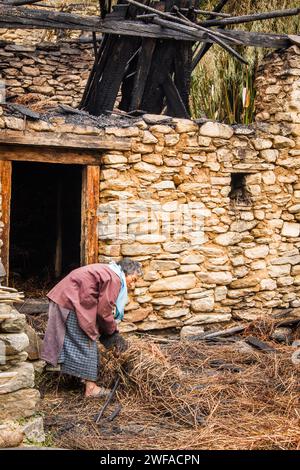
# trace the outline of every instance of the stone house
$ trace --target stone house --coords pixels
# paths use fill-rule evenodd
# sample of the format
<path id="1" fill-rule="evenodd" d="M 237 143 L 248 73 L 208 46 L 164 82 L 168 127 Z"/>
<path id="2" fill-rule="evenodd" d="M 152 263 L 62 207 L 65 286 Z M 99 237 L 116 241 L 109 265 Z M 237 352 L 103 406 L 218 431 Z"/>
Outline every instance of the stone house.
<path id="1" fill-rule="evenodd" d="M 74 266 L 128 256 L 142 262 L 145 276 L 136 289 L 127 308 L 126 322 L 122 324 L 123 331 L 148 331 L 172 327 L 197 326 L 242 319 L 249 320 L 287 308 L 300 309 L 300 272 L 299 263 L 300 223 L 300 185 L 298 181 L 300 148 L 300 49 L 294 46 L 287 50 L 273 53 L 265 58 L 257 74 L 256 122 L 250 126 L 231 126 L 204 120 L 200 122 L 150 115 L 139 118 L 95 118 L 61 110 L 27 116 L 8 106 L 1 108 L 0 127 L 0 168 L 2 195 L 2 261 L 7 271 L 19 269 L 20 259 L 16 248 L 20 243 L 23 247 L 21 263 L 24 270 L 29 266 L 37 273 L 51 264 L 59 273 Z M 86 46 L 42 47 L 13 45 L 3 41 L 0 55 L 9 59 L 11 69 L 2 69 L 2 76 L 7 82 L 8 92 L 25 96 L 29 93 L 65 104 L 77 104 L 82 86 L 82 64 L 91 62 L 91 53 Z M 81 65 L 68 77 L 65 56 Z M 67 223 L 63 226 L 56 221 L 67 218 Z"/>
<path id="2" fill-rule="evenodd" d="M 140 118 L 104 117 L 98 119 L 74 112 L 65 105 L 78 105 L 92 59 L 91 46 L 74 43 L 57 46 L 28 46 L 2 41 L 0 45 L 1 74 L 6 86 L 2 91 L 40 112 L 29 112 L 15 106 L 0 106 L 1 260 L 7 272 L 40 277 L 44 271 L 59 275 L 73 266 L 129 256 L 143 263 L 144 275 L 127 306 L 126 321 L 120 325 L 123 332 L 141 332 L 183 327 L 195 332 L 214 324 L 250 320 L 291 309 L 297 316 L 300 311 L 300 49 L 294 46 L 287 50 L 273 53 L 265 58 L 257 74 L 256 121 L 252 126 L 228 126 L 217 122 L 185 120 L 147 114 Z M 8 359 L 0 364 L 0 446 L 17 445 L 22 441 L 24 433 L 33 440 L 42 439 L 42 419 L 34 416 L 40 393 L 34 389 L 34 368 L 26 359 L 27 337 L 24 332 L 25 317 L 0 299 L 0 346 L 4 343 Z M 46 104 L 65 106 L 47 112 L 43 109 Z M 69 63 L 74 67 L 69 75 Z"/>

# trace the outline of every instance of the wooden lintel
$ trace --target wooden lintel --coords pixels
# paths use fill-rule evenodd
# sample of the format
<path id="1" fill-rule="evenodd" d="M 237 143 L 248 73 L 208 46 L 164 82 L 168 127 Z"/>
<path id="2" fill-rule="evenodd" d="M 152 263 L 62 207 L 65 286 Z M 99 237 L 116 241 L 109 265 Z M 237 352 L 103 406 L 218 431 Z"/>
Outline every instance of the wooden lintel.
<path id="1" fill-rule="evenodd" d="M 113 137 L 108 138 L 104 138 L 100 136 L 52 133 L 28 133 L 26 132 L 23 134 L 19 132 L 9 131 L 0 131 L 0 144 L 6 145 L 16 144 L 22 146 L 32 146 L 76 149 L 100 151 L 111 150 L 131 150 L 131 142 L 129 141 L 119 139 L 113 140 Z M 98 161 L 100 157 L 98 153 Z"/>
<path id="2" fill-rule="evenodd" d="M 94 165 L 100 165 L 101 156 L 98 152 L 88 151 L 75 151 L 72 149 L 65 149 L 28 146 L 14 145 L 0 145 L 0 161 L 22 161 L 48 163 L 69 164 Z"/>

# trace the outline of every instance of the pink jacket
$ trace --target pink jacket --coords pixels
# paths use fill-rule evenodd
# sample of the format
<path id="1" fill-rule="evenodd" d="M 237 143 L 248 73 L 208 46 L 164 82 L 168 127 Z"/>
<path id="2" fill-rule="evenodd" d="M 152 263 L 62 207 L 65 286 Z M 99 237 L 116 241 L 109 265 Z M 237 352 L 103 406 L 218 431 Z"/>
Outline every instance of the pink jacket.
<path id="1" fill-rule="evenodd" d="M 113 309 L 121 287 L 121 283 L 119 277 L 105 264 L 96 263 L 78 268 L 72 271 L 55 286 L 47 295 L 48 298 L 58 304 L 59 306 L 76 312 L 79 324 L 83 331 L 94 341 L 101 333 L 111 334 L 115 332 L 117 328 L 113 315 Z"/>

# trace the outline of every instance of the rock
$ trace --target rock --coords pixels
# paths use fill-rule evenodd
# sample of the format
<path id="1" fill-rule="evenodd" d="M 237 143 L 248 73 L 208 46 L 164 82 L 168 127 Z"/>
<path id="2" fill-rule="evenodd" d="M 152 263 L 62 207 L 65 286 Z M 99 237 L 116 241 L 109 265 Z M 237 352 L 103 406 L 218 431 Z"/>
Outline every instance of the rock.
<path id="1" fill-rule="evenodd" d="M 260 279 L 258 275 L 254 273 L 239 279 L 235 280 L 230 284 L 230 288 L 234 289 L 238 289 L 252 287 L 258 286 L 256 285 L 260 283 Z"/>
<path id="2" fill-rule="evenodd" d="M 25 127 L 25 121 L 22 119 L 10 116 L 11 117 L 5 116 L 4 119 L 5 124 L 7 128 L 14 130 L 18 130 L 23 131 Z"/>
<path id="3" fill-rule="evenodd" d="M 163 248 L 165 251 L 173 253 L 178 253 L 183 251 L 189 248 L 189 243 L 185 242 L 181 242 L 169 241 L 171 242 L 164 243 Z"/>
<path id="4" fill-rule="evenodd" d="M 180 267 L 180 263 L 176 261 L 168 260 L 152 260 L 150 264 L 151 269 L 157 270 L 159 271 L 163 271 L 176 269 Z"/>
<path id="5" fill-rule="evenodd" d="M 194 300 L 191 303 L 191 307 L 194 312 L 209 312 L 213 311 L 214 307 L 214 297 L 212 296 L 209 296 Z"/>
<path id="6" fill-rule="evenodd" d="M 40 399 L 40 394 L 38 390 L 32 388 L 26 389 L 26 388 L 6 394 L 0 394 L 0 420 L 12 418 L 14 419 L 18 419 L 31 416 L 34 414 L 38 403 Z"/>
<path id="7" fill-rule="evenodd" d="M 158 234 L 147 234 L 143 235 L 137 235 L 135 239 L 136 239 L 136 242 L 143 243 L 143 244 L 152 243 L 162 243 L 166 241 L 166 236 Z"/>
<path id="8" fill-rule="evenodd" d="M 177 318 L 181 317 L 186 316 L 189 314 L 189 309 L 185 308 L 177 308 L 179 309 L 174 308 L 176 309 L 171 309 L 163 311 L 162 316 L 166 319 L 170 319 Z"/>
<path id="9" fill-rule="evenodd" d="M 125 313 L 125 317 L 124 317 L 127 322 L 134 323 L 139 322 L 144 320 L 153 312 L 153 308 L 151 307 L 147 307 L 143 308 L 139 308 L 131 311 L 127 313 Z"/>
<path id="10" fill-rule="evenodd" d="M 274 278 L 278 278 L 284 276 L 289 275 L 291 270 L 291 265 L 289 264 L 285 265 L 273 265 L 268 267 L 268 271 L 270 276 Z"/>
<path id="11" fill-rule="evenodd" d="M 216 314 L 212 313 L 214 314 L 198 314 L 193 316 L 189 319 L 184 322 L 185 325 L 193 325 L 198 324 L 196 325 L 215 323 L 231 321 L 231 314 Z"/>
<path id="12" fill-rule="evenodd" d="M 247 249 L 245 251 L 245 255 L 247 258 L 254 259 L 264 258 L 268 255 L 269 251 L 269 247 L 266 245 L 258 245 L 258 246 L 253 248 Z"/>
<path id="13" fill-rule="evenodd" d="M 179 134 L 168 134 L 166 135 L 165 136 L 165 145 L 168 146 L 175 146 L 179 141 Z"/>
<path id="14" fill-rule="evenodd" d="M 180 336 L 181 340 L 187 340 L 191 339 L 196 336 L 200 336 L 204 333 L 204 329 L 203 327 L 195 326 L 185 326 L 181 329 Z"/>
<path id="15" fill-rule="evenodd" d="M 216 272 L 218 271 L 214 272 L 201 272 L 197 273 L 197 277 L 203 282 L 207 284 L 227 285 L 231 283 L 233 278 L 231 273 L 228 271 L 224 271 Z"/>
<path id="16" fill-rule="evenodd" d="M 170 319 L 166 320 L 162 319 L 156 319 L 158 320 L 150 321 L 145 321 L 138 324 L 137 325 L 137 330 L 143 332 L 153 330 L 158 330 L 171 328 L 178 327 L 182 327 L 183 325 L 181 320 L 177 319 Z"/>
<path id="17" fill-rule="evenodd" d="M 137 326 L 133 323 L 130 323 L 125 320 L 126 321 L 122 321 L 118 327 L 120 333 L 124 334 L 129 333 L 130 333 L 137 330 Z"/>
<path id="18" fill-rule="evenodd" d="M 146 123 L 151 125 L 160 124 L 172 121 L 172 117 L 166 116 L 167 115 L 148 114 L 144 114 L 143 117 L 143 119 Z"/>
<path id="19" fill-rule="evenodd" d="M 148 245 L 140 243 L 134 243 L 130 244 L 123 244 L 121 247 L 121 251 L 123 256 L 135 256 L 144 255 L 157 254 L 161 252 L 161 246 L 156 244 L 148 244 Z"/>
<path id="20" fill-rule="evenodd" d="M 240 220 L 233 222 L 230 227 L 230 229 L 232 232 L 236 232 L 238 233 L 252 230 L 257 224 L 258 222 L 255 220 L 251 221 Z"/>
<path id="21" fill-rule="evenodd" d="M 275 291 L 277 287 L 277 284 L 275 280 L 271 279 L 262 279 L 260 282 L 261 291 L 262 290 L 266 290 Z"/>
<path id="22" fill-rule="evenodd" d="M 260 152 L 261 157 L 265 160 L 270 163 L 275 163 L 279 154 L 278 150 L 272 149 L 268 149 Z"/>
<path id="23" fill-rule="evenodd" d="M 158 141 L 158 139 L 150 132 L 146 130 L 143 134 L 143 138 L 142 142 L 145 144 L 156 144 Z"/>
<path id="24" fill-rule="evenodd" d="M 0 331 L 6 333 L 18 333 L 23 331 L 26 323 L 26 316 L 22 314 L 21 314 L 16 310 L 12 310 L 10 313 L 4 316 L 4 315 L 0 313 Z M 4 317 L 6 318 L 2 321 L 3 316 Z"/>
<path id="25" fill-rule="evenodd" d="M 227 295 L 227 287 L 225 286 L 215 287 L 215 301 L 221 301 L 226 299 Z"/>
<path id="26" fill-rule="evenodd" d="M 182 275 L 174 276 L 162 279 L 156 281 L 150 286 L 149 291 L 152 292 L 170 291 L 177 290 L 186 290 L 195 287 L 196 283 L 196 277 L 192 274 L 188 274 L 186 275 Z"/>
<path id="27" fill-rule="evenodd" d="M 196 272 L 200 271 L 200 267 L 198 265 L 188 264 L 186 265 L 182 264 L 179 269 L 180 274 L 181 273 L 192 272 Z"/>
<path id="28" fill-rule="evenodd" d="M 272 146 L 272 141 L 268 139 L 256 138 L 258 139 L 252 139 L 252 143 L 253 143 L 255 149 L 257 150 L 261 150 L 270 149 Z"/>
<path id="29" fill-rule="evenodd" d="M 45 435 L 44 430 L 43 419 L 40 415 L 36 417 L 30 418 L 26 423 L 21 426 L 21 429 L 24 435 L 27 440 L 33 443 L 41 443 L 45 441 Z"/>
<path id="30" fill-rule="evenodd" d="M 2 423 L 0 423 L 0 448 L 10 448 L 17 447 L 22 443 L 24 435 L 20 426 L 16 423 L 12 421 L 6 421 Z"/>
<path id="31" fill-rule="evenodd" d="M 187 264 L 199 264 L 205 261 L 205 257 L 201 255 L 197 254 L 191 254 L 183 256 L 179 259 L 180 263 L 184 265 Z"/>
<path id="32" fill-rule="evenodd" d="M 29 344 L 29 340 L 26 334 L 24 333 L 8 334 L 10 333 L 1 333 L 0 336 L 0 345 L 2 341 L 2 343 L 5 347 L 5 351 L 7 355 L 14 355 L 26 350 Z"/>
<path id="33" fill-rule="evenodd" d="M 167 296 L 169 297 L 153 298 L 151 302 L 151 303 L 155 305 L 164 306 L 172 306 L 176 304 L 177 302 L 181 300 L 182 299 L 178 296 Z"/>
<path id="34" fill-rule="evenodd" d="M 153 184 L 152 187 L 155 189 L 160 191 L 161 190 L 174 189 L 175 191 L 175 185 L 173 181 L 167 180 L 165 180 L 158 183 Z"/>
<path id="35" fill-rule="evenodd" d="M 102 161 L 105 164 L 120 164 L 127 163 L 127 158 L 122 155 L 121 155 L 108 154 L 103 156 Z"/>
<path id="36" fill-rule="evenodd" d="M 215 239 L 215 243 L 222 246 L 227 246 L 234 245 L 238 243 L 242 240 L 244 235 L 240 233 L 234 232 L 227 232 L 227 233 L 220 235 L 218 235 Z"/>
<path id="37" fill-rule="evenodd" d="M 300 231 L 300 224 L 297 223 L 285 222 L 284 221 L 281 233 L 282 236 L 289 237 L 299 237 Z"/>
<path id="38" fill-rule="evenodd" d="M 6 372 L 0 372 L 0 395 L 5 394 L 19 390 L 25 388 L 30 388 L 34 387 L 34 369 L 32 364 L 24 362 L 16 366 L 11 368 Z"/>
<path id="39" fill-rule="evenodd" d="M 29 361 L 30 360 L 36 360 L 40 358 L 40 354 L 42 346 L 42 341 L 40 337 L 39 337 L 37 333 L 30 325 L 26 324 L 25 331 L 27 335 L 29 340 L 29 344 L 27 348 L 25 349 L 28 354 Z"/>
<path id="40" fill-rule="evenodd" d="M 161 172 L 161 170 L 155 165 L 150 164 L 142 161 L 134 165 L 134 170 L 140 172 L 148 174 L 147 173 L 153 174 L 159 176 Z"/>
<path id="41" fill-rule="evenodd" d="M 279 328 L 275 328 L 271 336 L 273 340 L 274 340 L 281 343 L 289 344 L 291 340 L 292 335 L 292 331 L 290 328 L 284 327 L 277 327 Z"/>
<path id="42" fill-rule="evenodd" d="M 295 147 L 295 143 L 293 140 L 286 137 L 280 135 L 276 135 L 275 137 L 274 135 L 274 147 L 280 149 L 287 148 L 291 148 Z"/>
<path id="43" fill-rule="evenodd" d="M 33 364 L 35 374 L 41 374 L 44 370 L 46 366 L 46 362 L 42 360 L 36 360 L 31 362 L 32 366 Z"/>
<path id="44" fill-rule="evenodd" d="M 212 137 L 227 139 L 229 139 L 233 136 L 234 132 L 232 128 L 230 126 L 218 123 L 219 122 L 207 122 L 201 126 L 200 130 L 200 134 L 205 136 Z"/>
<path id="45" fill-rule="evenodd" d="M 177 125 L 175 125 L 175 129 L 178 133 L 182 133 L 193 132 L 198 131 L 198 125 L 194 122 L 190 120 L 186 119 L 173 118 L 173 122 Z"/>
<path id="46" fill-rule="evenodd" d="M 148 271 L 144 273 L 143 279 L 146 281 L 154 281 L 160 278 L 160 277 L 157 271 Z"/>

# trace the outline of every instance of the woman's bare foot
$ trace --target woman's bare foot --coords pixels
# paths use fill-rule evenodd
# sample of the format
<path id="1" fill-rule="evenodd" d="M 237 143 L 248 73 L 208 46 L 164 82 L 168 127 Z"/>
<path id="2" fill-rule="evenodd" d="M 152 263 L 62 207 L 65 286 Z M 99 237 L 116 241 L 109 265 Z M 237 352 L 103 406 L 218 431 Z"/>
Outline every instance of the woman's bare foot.
<path id="1" fill-rule="evenodd" d="M 106 397 L 110 392 L 110 390 L 106 389 L 103 387 L 101 387 L 97 386 L 95 382 L 87 381 L 85 382 L 86 386 L 85 393 L 85 397 Z"/>

